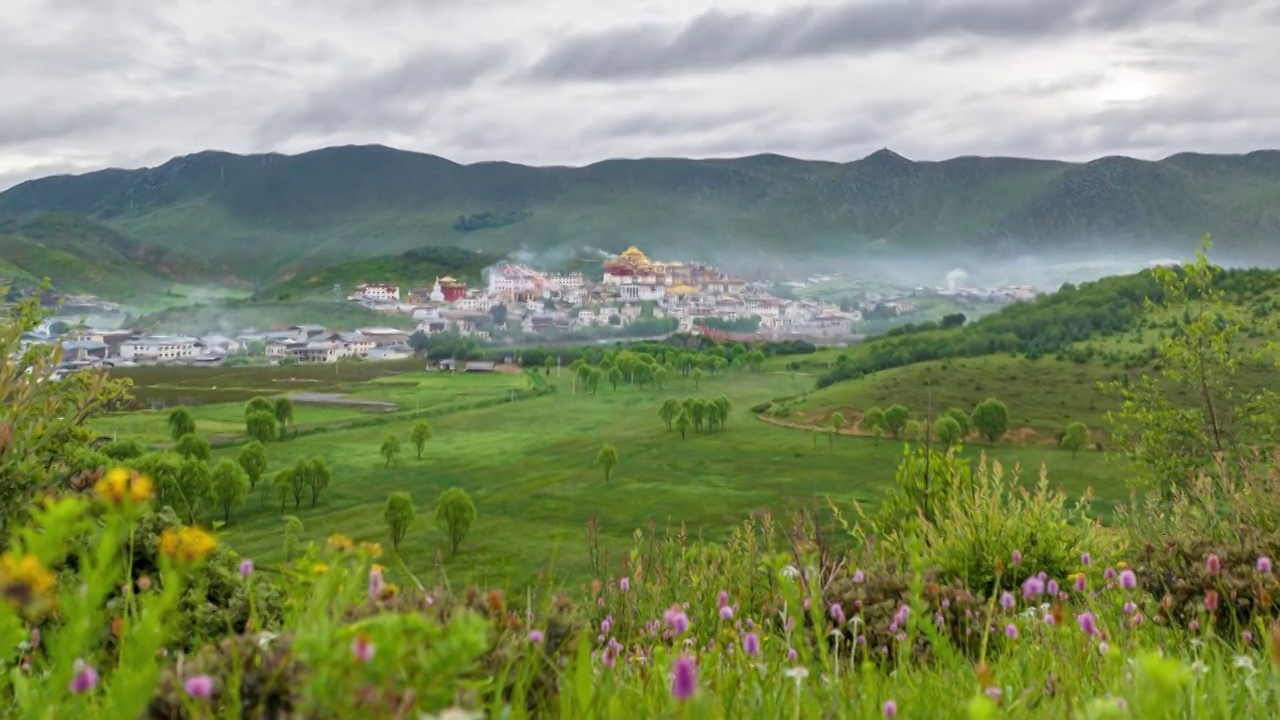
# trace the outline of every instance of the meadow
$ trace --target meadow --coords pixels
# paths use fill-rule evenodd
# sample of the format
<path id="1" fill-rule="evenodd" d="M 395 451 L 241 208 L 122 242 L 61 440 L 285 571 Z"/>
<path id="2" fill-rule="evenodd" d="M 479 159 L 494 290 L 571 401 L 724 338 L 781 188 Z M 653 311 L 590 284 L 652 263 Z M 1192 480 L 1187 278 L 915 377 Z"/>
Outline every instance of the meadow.
<path id="1" fill-rule="evenodd" d="M 398 552 L 409 569 L 422 575 L 440 566 L 453 581 L 521 588 L 546 575 L 548 582 L 580 581 L 591 575 L 586 525 L 596 518 L 601 550 L 620 558 L 637 528 L 683 529 L 689 537 L 722 542 L 746 516 L 768 512 L 780 517 L 804 507 L 830 519 L 827 501 L 849 513 L 852 500 L 873 509 L 892 485 L 903 448 L 902 442 L 844 435 L 835 438 L 765 421 L 749 412 L 753 405 L 809 389 L 813 377 L 785 371 L 785 358 L 773 358 L 758 372 L 736 371 L 698 381 L 677 378 L 666 389 L 601 386 L 594 396 L 574 386 L 567 372 L 547 378 L 556 392 L 507 403 L 512 389 L 527 384 L 522 376 L 413 371 L 373 375 L 377 363 L 365 363 L 347 382 L 318 376 L 328 368 L 304 368 L 315 377 L 295 378 L 299 369 L 234 369 L 213 378 L 168 377 L 160 385 L 195 390 L 213 381 L 228 392 L 266 394 L 292 377 L 292 387 L 350 394 L 351 398 L 397 403 L 400 412 L 376 413 L 331 406 L 295 405 L 298 437 L 268 445 L 271 471 L 286 467 L 299 457 L 324 457 L 335 477 L 316 507 L 286 508 L 303 522 L 302 541 L 320 541 L 337 531 L 368 542 L 386 540 L 383 505 L 390 491 L 409 491 L 420 515 Z M 1077 498 L 1091 488 L 1098 497 L 1095 509 L 1103 515 L 1126 496 L 1123 468 L 1094 451 L 1072 456 L 1055 448 L 1003 443 L 989 448 L 975 444 L 961 451 L 968 458 L 985 453 L 1032 480 L 1047 465 L 1052 483 Z M 255 493 L 224 529 L 233 548 L 267 563 L 284 559 L 284 521 L 274 504 Z M 681 436 L 665 427 L 657 412 L 666 397 L 715 397 L 724 395 L 734 408 L 724 429 Z M 478 511 L 477 523 L 455 557 L 431 518 L 438 494 L 455 485 L 470 492 Z M 233 457 L 244 429 L 241 404 L 221 402 L 193 407 L 199 433 L 218 436 L 219 454 Z M 162 442 L 167 431 L 161 410 L 105 416 L 94 424 L 97 430 Z M 607 485 L 594 459 L 605 442 L 617 447 L 621 464 Z M 409 440 L 412 425 L 425 415 L 433 432 L 419 461 Z M 378 450 L 388 434 L 399 437 L 405 449 L 388 467 Z"/>

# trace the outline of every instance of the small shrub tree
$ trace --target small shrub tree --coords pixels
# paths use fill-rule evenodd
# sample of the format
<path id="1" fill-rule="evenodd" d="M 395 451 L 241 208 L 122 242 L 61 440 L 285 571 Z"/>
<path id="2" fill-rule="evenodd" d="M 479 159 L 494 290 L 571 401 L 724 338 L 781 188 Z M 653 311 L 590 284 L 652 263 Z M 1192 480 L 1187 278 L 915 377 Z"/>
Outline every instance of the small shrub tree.
<path id="1" fill-rule="evenodd" d="M 248 401 L 245 406 L 245 412 L 246 418 L 257 412 L 264 412 L 271 413 L 274 417 L 274 404 L 266 398 L 261 396 L 257 396 Z"/>
<path id="2" fill-rule="evenodd" d="M 275 438 L 277 421 L 272 411 L 260 410 L 248 414 L 246 418 L 246 435 L 250 438 L 265 444 Z"/>
<path id="3" fill-rule="evenodd" d="M 910 416 L 910 412 L 906 406 L 899 404 L 895 404 L 884 411 L 884 428 L 892 434 L 895 439 L 900 438 L 903 430 L 905 429 Z"/>
<path id="4" fill-rule="evenodd" d="M 658 414 L 665 424 L 668 431 L 672 430 L 673 423 L 675 419 L 679 414 L 681 409 L 679 401 L 676 398 L 672 397 L 666 399 L 660 408 Z"/>
<path id="5" fill-rule="evenodd" d="M 120 461 L 130 460 L 141 457 L 146 453 L 146 449 L 139 441 L 132 439 L 123 439 L 113 441 L 102 446 L 100 452 L 107 457 L 113 460 Z"/>
<path id="6" fill-rule="evenodd" d="M 389 530 L 393 546 L 397 550 L 417 516 L 411 498 L 407 492 L 398 491 L 390 493 L 384 507 L 384 518 Z"/>
<path id="7" fill-rule="evenodd" d="M 195 432 L 196 428 L 195 419 L 189 410 L 185 407 L 177 407 L 170 412 L 167 419 L 167 423 L 170 430 L 171 439 L 176 442 L 184 436 Z"/>
<path id="8" fill-rule="evenodd" d="M 1087 427 L 1084 423 L 1076 421 L 1067 425 L 1061 443 L 1062 448 L 1068 450 L 1072 453 L 1073 460 L 1077 455 L 1077 453 L 1088 445 L 1089 437 L 1089 432 Z"/>
<path id="9" fill-rule="evenodd" d="M 977 405 L 972 414 L 972 425 L 989 444 L 993 444 L 1007 432 L 1009 421 L 1008 410 L 1004 403 L 994 398 L 987 398 Z"/>
<path id="10" fill-rule="evenodd" d="M 834 445 L 834 439 L 845 422 L 845 417 L 838 411 L 832 413 L 830 420 L 829 449 L 833 449 Z"/>
<path id="11" fill-rule="evenodd" d="M 332 472 L 325 459 L 318 456 L 311 459 L 307 466 L 306 484 L 310 491 L 311 507 L 316 507 L 321 492 L 329 486 L 332 478 Z"/>
<path id="12" fill-rule="evenodd" d="M 245 472 L 250 485 L 250 489 L 254 489 L 264 473 L 266 472 L 268 465 L 266 446 L 256 439 L 241 447 L 237 457 L 237 462 Z"/>
<path id="13" fill-rule="evenodd" d="M 411 439 L 416 451 L 416 459 L 421 460 L 422 453 L 427 442 L 432 436 L 429 424 L 425 421 L 419 420 L 413 427 L 411 433 Z"/>
<path id="14" fill-rule="evenodd" d="M 870 432 L 873 436 L 877 447 L 886 425 L 886 420 L 884 411 L 877 407 L 871 407 L 866 410 L 860 423 L 860 427 Z"/>
<path id="15" fill-rule="evenodd" d="M 212 492 L 214 502 L 223 509 L 224 522 L 229 522 L 231 513 L 245 503 L 250 487 L 247 473 L 238 463 L 228 458 L 221 458 L 215 466 L 212 472 Z"/>
<path id="16" fill-rule="evenodd" d="M 207 462 L 211 459 L 211 447 L 206 439 L 193 433 L 184 434 L 175 444 L 173 450 L 186 459 L 194 459 Z"/>
<path id="17" fill-rule="evenodd" d="M 399 439 L 394 435 L 389 435 L 383 442 L 380 448 L 380 454 L 384 457 L 385 461 L 384 467 L 388 467 L 395 458 L 401 452 L 401 445 Z"/>
<path id="18" fill-rule="evenodd" d="M 288 425 L 291 424 L 294 418 L 294 404 L 290 398 L 281 396 L 275 400 L 272 410 L 279 426 L 279 435 L 281 440 L 285 439 Z"/>
<path id="19" fill-rule="evenodd" d="M 945 416 L 949 417 L 955 420 L 960 430 L 960 441 L 968 437 L 971 429 L 969 414 L 960 408 L 951 408 L 945 412 Z"/>
<path id="20" fill-rule="evenodd" d="M 612 472 L 619 464 L 618 454 L 615 447 L 611 444 L 604 444 L 596 457 L 595 464 L 603 468 L 606 485 L 608 483 Z"/>
<path id="21" fill-rule="evenodd" d="M 467 492 L 460 487 L 451 487 L 443 492 L 438 498 L 436 512 L 436 523 L 440 530 L 445 533 L 450 543 L 451 553 L 456 555 L 459 546 L 474 523 L 477 516 L 475 505 Z"/>
<path id="22" fill-rule="evenodd" d="M 961 427 L 955 418 L 948 414 L 939 418 L 935 423 L 935 432 L 939 440 L 948 447 L 959 444 L 963 438 Z"/>
<path id="23" fill-rule="evenodd" d="M 190 524 L 195 524 L 201 512 L 213 500 L 213 491 L 210 470 L 207 463 L 198 459 L 191 458 L 181 462 L 175 500 Z"/>

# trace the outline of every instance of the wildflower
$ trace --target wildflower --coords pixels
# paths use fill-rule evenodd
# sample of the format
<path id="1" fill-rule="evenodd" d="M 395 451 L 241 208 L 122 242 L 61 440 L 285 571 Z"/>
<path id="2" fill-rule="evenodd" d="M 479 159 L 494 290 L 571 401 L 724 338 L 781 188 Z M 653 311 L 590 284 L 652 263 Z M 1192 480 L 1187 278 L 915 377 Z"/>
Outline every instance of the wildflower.
<path id="1" fill-rule="evenodd" d="M 1022 554 L 1019 550 L 1014 550 L 1011 557 L 1011 561 L 1013 565 L 1020 565 L 1022 561 Z"/>
<path id="2" fill-rule="evenodd" d="M 380 600 L 386 601 L 396 596 L 399 590 L 398 585 L 391 583 L 387 583 L 379 597 Z M 426 604 L 431 605 L 431 600 Z"/>
<path id="3" fill-rule="evenodd" d="M 1001 594 L 1000 603 L 1003 609 L 1010 611 L 1014 609 L 1016 602 L 1013 596 L 1010 592 L 1006 591 Z"/>
<path id="4" fill-rule="evenodd" d="M 208 698 L 212 694 L 213 686 L 213 681 L 211 677 L 207 675 L 197 675 L 187 679 L 183 685 L 184 689 L 189 696 L 196 698 Z"/>
<path id="5" fill-rule="evenodd" d="M 853 577 L 854 582 L 860 584 L 865 581 L 865 573 L 861 570 L 856 570 Z"/>
<path id="6" fill-rule="evenodd" d="M 1219 593 L 1215 590 L 1210 590 L 1206 593 L 1204 602 L 1206 609 L 1211 613 L 1216 611 L 1219 606 Z"/>
<path id="7" fill-rule="evenodd" d="M 845 622 L 845 616 L 842 608 L 839 603 L 833 603 L 830 607 L 830 615 L 837 623 L 842 624 Z"/>
<path id="8" fill-rule="evenodd" d="M 212 535 L 197 527 L 185 527 L 177 529 L 167 529 L 162 532 L 159 542 L 159 551 L 170 559 L 185 564 L 195 564 L 209 554 L 216 546 L 216 541 Z"/>
<path id="9" fill-rule="evenodd" d="M 601 630 L 602 634 L 607 635 L 609 634 L 611 629 L 612 623 L 612 619 L 611 614 L 603 620 L 601 624 Z"/>
<path id="10" fill-rule="evenodd" d="M 998 687 L 993 686 L 983 689 L 986 696 L 996 701 L 1000 699 L 1002 692 Z"/>
<path id="11" fill-rule="evenodd" d="M 756 633 L 750 632 L 746 634 L 743 643 L 743 650 L 748 655 L 756 655 L 760 653 L 759 639 Z"/>
<path id="12" fill-rule="evenodd" d="M 1131 570 L 1125 569 L 1120 573 L 1119 578 L 1121 586 L 1125 589 L 1130 590 L 1136 588 L 1136 574 Z"/>
<path id="13" fill-rule="evenodd" d="M 1272 570 L 1272 560 L 1267 556 L 1261 556 L 1257 559 L 1256 568 L 1259 573 L 1266 574 L 1270 574 Z"/>
<path id="14" fill-rule="evenodd" d="M 624 577 L 620 579 L 619 584 L 620 591 L 623 593 L 629 592 L 630 586 L 629 578 Z"/>
<path id="15" fill-rule="evenodd" d="M 1044 582 L 1039 577 L 1030 577 L 1023 583 L 1022 587 L 1024 598 L 1029 601 L 1042 594 L 1045 590 Z"/>
<path id="16" fill-rule="evenodd" d="M 371 558 L 377 558 L 381 556 L 382 552 L 381 544 L 369 542 L 360 542 L 360 550 Z"/>
<path id="17" fill-rule="evenodd" d="M 42 634 L 39 628 L 34 628 L 31 635 L 30 646 L 32 650 L 39 648 L 41 643 Z"/>
<path id="18" fill-rule="evenodd" d="M 1206 569 L 1209 574 L 1216 574 L 1221 572 L 1221 561 L 1217 554 L 1210 554 L 1206 561 Z"/>
<path id="19" fill-rule="evenodd" d="M 1087 566 L 1091 565 L 1091 557 L 1088 552 L 1084 552 L 1081 556 L 1081 561 L 1082 565 Z"/>
<path id="20" fill-rule="evenodd" d="M 789 662 L 796 662 L 798 657 L 797 651 L 793 647 L 788 649 L 787 657 Z"/>
<path id="21" fill-rule="evenodd" d="M 673 606 L 672 608 L 668 609 L 664 615 L 664 624 L 677 635 L 682 634 L 687 631 L 689 624 L 687 615 L 677 607 Z"/>
<path id="22" fill-rule="evenodd" d="M 1123 610 L 1126 615 L 1131 615 L 1135 612 L 1137 608 L 1135 604 L 1131 601 L 1127 601 L 1123 607 Z"/>
<path id="23" fill-rule="evenodd" d="M 1017 626 L 1011 623 L 1006 625 L 1005 630 L 1005 635 L 1010 639 L 1016 639 L 1018 636 L 1018 631 Z"/>
<path id="24" fill-rule="evenodd" d="M 721 590 L 718 595 L 718 606 L 722 608 L 728 605 L 729 597 L 727 591 Z"/>
<path id="25" fill-rule="evenodd" d="M 1059 593 L 1059 586 L 1055 580 L 1050 579 L 1046 586 L 1046 591 L 1048 595 L 1053 596 L 1057 596 Z"/>
<path id="26" fill-rule="evenodd" d="M 686 656 L 681 656 L 674 663 L 671 691 L 673 698 L 679 701 L 688 699 L 694 695 L 697 685 L 696 668 L 693 658 Z"/>
<path id="27" fill-rule="evenodd" d="M 1095 616 L 1090 612 L 1087 611 L 1077 616 L 1077 621 L 1082 632 L 1089 635 L 1097 635 L 1098 633 Z"/>
<path id="28" fill-rule="evenodd" d="M 798 666 L 789 669 L 784 672 L 784 675 L 796 681 L 797 687 L 806 677 L 807 679 L 809 673 L 808 669 L 802 666 Z"/>
<path id="29" fill-rule="evenodd" d="M 1198 631 L 1200 628 L 1200 624 L 1198 619 L 1192 619 L 1189 625 L 1190 630 L 1194 631 Z"/>
<path id="30" fill-rule="evenodd" d="M 733 608 L 728 605 L 722 605 L 719 610 L 719 615 L 722 621 L 727 621 L 733 619 Z"/>
<path id="31" fill-rule="evenodd" d="M 883 706 L 883 713 L 886 718 L 894 718 L 897 714 L 897 704 L 891 699 L 885 702 Z"/>
<path id="32" fill-rule="evenodd" d="M 74 662 L 73 669 L 74 673 L 70 686 L 70 692 L 78 694 L 83 694 L 91 691 L 98 685 L 99 677 L 97 670 L 83 661 L 82 659 L 78 659 Z"/>
<path id="33" fill-rule="evenodd" d="M 1100 653 L 1104 655 L 1108 653 L 1110 649 L 1109 644 L 1105 641 L 1100 643 L 1098 648 Z"/>
<path id="34" fill-rule="evenodd" d="M 800 571 L 792 565 L 787 565 L 782 568 L 781 573 L 783 576 L 789 579 L 797 579 L 800 575 Z"/>
<path id="35" fill-rule="evenodd" d="M 254 569 L 254 562 L 250 559 L 243 559 L 239 566 L 239 571 L 242 577 L 247 578 L 251 575 Z"/>
<path id="36" fill-rule="evenodd" d="M 321 563 L 317 563 L 312 569 L 313 574 L 317 575 L 321 575 L 326 573 L 328 569 L 328 565 Z"/>
<path id="37" fill-rule="evenodd" d="M 375 648 L 372 642 L 367 635 L 360 634 L 353 640 L 352 647 L 352 652 L 359 663 L 366 664 L 371 661 L 375 653 Z"/>
<path id="38" fill-rule="evenodd" d="M 1134 614 L 1130 620 L 1131 626 L 1136 627 L 1142 624 L 1144 620 L 1144 616 L 1140 612 Z"/>
<path id="39" fill-rule="evenodd" d="M 1116 577 L 1117 574 L 1114 568 L 1109 567 L 1104 570 L 1103 576 L 1105 580 L 1109 581 L 1113 581 Z"/>
<path id="40" fill-rule="evenodd" d="M 329 550 L 346 553 L 350 551 L 353 547 L 353 541 L 348 537 L 340 533 L 335 533 L 328 538 L 326 544 Z"/>
<path id="41" fill-rule="evenodd" d="M 154 486 L 150 478 L 133 473 L 127 469 L 117 467 L 106 473 L 95 485 L 95 490 L 100 497 L 109 504 L 119 506 L 126 502 L 130 502 L 139 504 L 147 502 L 152 497 Z"/>
<path id="42" fill-rule="evenodd" d="M 0 591 L 11 604 L 30 615 L 37 614 L 53 606 L 56 601 L 55 589 L 56 577 L 52 571 L 42 565 L 35 555 L 25 555 L 16 560 L 11 552 L 6 552 L 0 559 Z"/>
<path id="43" fill-rule="evenodd" d="M 1242 639 L 1245 644 L 1251 644 L 1253 640 L 1253 635 L 1250 631 L 1246 631 L 1242 632 Z"/>
<path id="44" fill-rule="evenodd" d="M 910 613 L 910 608 L 906 605 L 902 605 L 897 611 L 894 616 L 894 623 L 900 627 L 904 626 Z"/>
<path id="45" fill-rule="evenodd" d="M 543 642 L 544 638 L 544 634 L 540 630 L 534 629 L 529 632 L 528 638 L 529 642 L 535 644 L 539 644 Z"/>

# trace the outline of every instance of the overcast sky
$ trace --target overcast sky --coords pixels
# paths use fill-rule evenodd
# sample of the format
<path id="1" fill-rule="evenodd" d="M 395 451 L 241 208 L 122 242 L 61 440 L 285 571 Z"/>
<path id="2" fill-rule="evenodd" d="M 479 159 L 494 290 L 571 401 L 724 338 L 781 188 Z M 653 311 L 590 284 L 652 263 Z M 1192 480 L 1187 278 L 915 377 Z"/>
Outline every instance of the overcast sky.
<path id="1" fill-rule="evenodd" d="M 377 143 L 438 154 L 462 162 L 497 159 L 536 164 L 584 164 L 613 156 L 736 156 L 766 152 L 847 162 L 886 146 L 916 160 L 975 154 L 1085 159 L 1115 153 L 1156 159 L 1178 151 L 1241 152 L 1280 144 L 1280 0 L 588 0 L 0 0 L 0 189 L 29 177 L 114 166 L 145 166 L 204 149 L 297 152 L 333 144 Z"/>

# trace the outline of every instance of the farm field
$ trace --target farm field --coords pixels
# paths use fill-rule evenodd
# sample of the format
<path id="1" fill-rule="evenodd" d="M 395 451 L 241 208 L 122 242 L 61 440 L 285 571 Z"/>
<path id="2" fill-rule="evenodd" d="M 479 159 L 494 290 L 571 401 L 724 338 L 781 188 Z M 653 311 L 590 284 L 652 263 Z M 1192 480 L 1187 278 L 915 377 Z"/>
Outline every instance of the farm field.
<path id="1" fill-rule="evenodd" d="M 391 491 L 409 491 L 419 515 L 399 551 L 407 567 L 421 578 L 440 566 L 452 583 L 473 582 L 516 589 L 540 582 L 579 581 L 591 576 L 586 527 L 593 516 L 599 520 L 601 549 L 616 560 L 630 545 L 633 531 L 655 522 L 659 532 L 684 530 L 689 537 L 720 541 L 749 514 L 768 510 L 777 515 L 802 507 L 826 511 L 827 497 L 848 516 L 853 500 L 873 508 L 891 486 L 902 451 L 900 443 L 841 435 L 829 449 L 826 437 L 763 421 L 748 411 L 752 405 L 809 388 L 813 378 L 783 371 L 784 358 L 774 358 L 761 373 L 738 372 L 701 380 L 696 392 L 692 380 L 679 379 L 662 391 L 603 385 L 594 397 L 572 386 L 567 373 L 549 378 L 555 393 L 505 402 L 512 384 L 528 382 L 513 375 L 445 375 L 422 371 L 362 379 L 327 389 L 357 398 L 395 402 L 405 409 L 371 423 L 349 422 L 366 414 L 343 408 L 297 405 L 298 423 L 333 424 L 269 446 L 270 471 L 278 470 L 300 457 L 325 457 L 334 479 L 313 509 L 306 498 L 296 510 L 291 499 L 283 514 L 298 516 L 304 528 L 300 540 L 321 542 L 333 532 L 387 544 L 381 510 Z M 1048 465 L 1050 481 L 1077 497 L 1091 487 L 1098 497 L 1094 510 L 1104 513 L 1125 497 L 1122 468 L 1093 451 L 1072 459 L 1069 453 L 1038 446 L 999 445 L 994 448 L 970 447 L 963 452 L 975 457 L 984 450 L 1009 468 L 1020 463 L 1024 480 L 1034 481 L 1041 465 Z M 223 530 L 230 545 L 268 568 L 284 558 L 284 521 L 279 508 L 259 488 Z M 666 430 L 656 411 L 666 397 L 728 397 L 734 408 L 725 429 L 688 435 Z M 456 484 L 470 492 L 476 504 L 479 518 L 455 557 L 433 522 L 434 502 L 441 491 Z M 241 431 L 236 402 L 193 407 L 200 433 Z M 164 440 L 164 414 L 148 412 L 105 417 L 99 425 Z M 409 437 L 418 403 L 426 408 L 433 435 L 418 461 Z M 593 459 L 604 442 L 615 445 L 621 460 L 608 485 Z M 378 449 L 387 435 L 397 435 L 404 449 L 388 467 Z M 233 446 L 216 450 L 215 455 L 234 456 Z"/>

